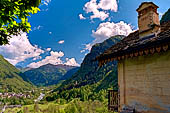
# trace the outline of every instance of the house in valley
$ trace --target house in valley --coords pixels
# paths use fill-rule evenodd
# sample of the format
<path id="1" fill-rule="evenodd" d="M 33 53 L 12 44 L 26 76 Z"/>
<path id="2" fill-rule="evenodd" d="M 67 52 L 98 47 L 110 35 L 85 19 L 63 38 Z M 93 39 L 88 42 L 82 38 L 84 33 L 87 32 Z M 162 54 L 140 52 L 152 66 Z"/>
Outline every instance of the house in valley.
<path id="1" fill-rule="evenodd" d="M 160 24 L 159 19 L 159 15 L 157 11 L 158 6 L 151 2 L 143 2 L 137 10 L 138 14 L 138 22 L 139 30 L 135 31 L 125 38 L 118 43 L 114 45 L 99 56 L 97 58 L 100 66 L 108 62 L 116 60 L 118 61 L 118 73 L 119 97 L 118 106 L 119 112 L 124 108 L 134 108 L 136 112 L 147 113 L 170 113 L 170 22 L 168 21 Z"/>

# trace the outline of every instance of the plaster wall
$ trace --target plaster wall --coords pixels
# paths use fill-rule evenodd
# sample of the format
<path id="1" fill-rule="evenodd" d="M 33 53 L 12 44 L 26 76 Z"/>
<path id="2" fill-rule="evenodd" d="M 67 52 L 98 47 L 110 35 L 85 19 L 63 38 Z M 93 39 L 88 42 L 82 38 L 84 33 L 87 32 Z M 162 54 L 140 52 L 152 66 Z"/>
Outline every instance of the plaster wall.
<path id="1" fill-rule="evenodd" d="M 133 107 L 137 109 L 137 111 L 144 113 L 170 113 L 170 51 L 166 51 L 168 52 L 160 53 L 156 53 L 152 55 L 142 56 L 127 59 L 119 62 L 118 65 L 118 82 L 120 90 L 120 110 L 125 104 L 125 106 L 129 106 Z"/>

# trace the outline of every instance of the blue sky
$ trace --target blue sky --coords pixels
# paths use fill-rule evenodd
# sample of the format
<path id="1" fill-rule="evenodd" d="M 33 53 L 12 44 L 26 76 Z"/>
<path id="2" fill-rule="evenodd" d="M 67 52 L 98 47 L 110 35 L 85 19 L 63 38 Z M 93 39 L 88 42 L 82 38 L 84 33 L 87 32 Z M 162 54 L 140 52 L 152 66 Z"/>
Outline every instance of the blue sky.
<path id="1" fill-rule="evenodd" d="M 113 35 L 120 34 L 128 35 L 129 33 L 138 28 L 137 23 L 137 14 L 136 10 L 141 3 L 145 1 L 145 0 L 91 0 L 44 0 L 42 5 L 40 7 L 41 11 L 33 15 L 29 19 L 30 24 L 31 22 L 32 30 L 29 34 L 23 33 L 22 37 L 26 37 L 25 41 L 25 45 L 29 46 L 22 47 L 21 41 L 10 41 L 13 45 L 6 47 L 0 47 L 0 53 L 10 62 L 15 65 L 19 65 L 25 67 L 29 66 L 33 67 L 37 67 L 47 63 L 62 64 L 72 65 L 76 65 L 80 64 L 92 45 L 96 43 L 101 42 L 106 39 Z M 170 0 L 150 0 L 160 7 L 158 10 L 160 16 L 169 9 Z M 20 48 L 25 48 L 25 50 L 18 52 L 14 48 L 18 43 Z M 28 53 L 27 56 L 23 53 Z M 110 5 L 106 4 L 109 3 Z M 33 49 L 26 49 L 31 48 Z"/>

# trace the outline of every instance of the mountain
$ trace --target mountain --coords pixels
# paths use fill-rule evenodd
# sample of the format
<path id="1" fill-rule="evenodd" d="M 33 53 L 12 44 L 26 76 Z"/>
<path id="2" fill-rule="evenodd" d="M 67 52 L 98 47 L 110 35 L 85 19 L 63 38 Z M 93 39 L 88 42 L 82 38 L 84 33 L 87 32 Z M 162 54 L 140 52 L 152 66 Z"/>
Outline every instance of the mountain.
<path id="1" fill-rule="evenodd" d="M 170 7 L 166 13 L 165 11 L 165 13 L 162 17 L 160 22 L 162 25 L 165 21 L 166 22 L 170 21 Z"/>
<path id="2" fill-rule="evenodd" d="M 68 71 L 67 72 L 61 79 L 62 80 L 67 80 L 68 79 L 78 71 L 80 67 L 76 67 L 72 69 L 71 69 Z"/>
<path id="3" fill-rule="evenodd" d="M 24 68 L 20 66 L 15 66 L 17 69 L 24 73 L 24 72 L 32 69 L 33 68 L 27 67 Z"/>
<path id="4" fill-rule="evenodd" d="M 112 88 L 116 86 L 117 88 L 117 62 L 115 62 L 109 63 L 101 67 L 98 66 L 98 62 L 93 60 L 95 59 L 95 58 L 113 45 L 118 42 L 126 36 L 115 36 L 106 40 L 102 43 L 97 44 L 93 46 L 90 53 L 86 55 L 84 60 L 83 61 L 79 70 L 69 79 L 62 83 L 62 85 L 57 89 L 54 90 L 68 90 L 74 88 L 78 88 L 82 86 L 96 84 L 98 84 L 98 88 L 97 86 L 96 90 L 106 89 L 112 87 Z"/>
<path id="5" fill-rule="evenodd" d="M 16 67 L 11 64 L 0 55 L 0 92 L 22 92 L 28 90 L 30 90 L 33 86 L 29 83 L 25 81 L 24 80 L 22 77 L 25 77 Z"/>
<path id="6" fill-rule="evenodd" d="M 58 83 L 61 79 L 63 80 L 65 80 L 61 78 L 64 77 L 65 74 L 70 70 L 75 68 L 77 68 L 73 66 L 61 65 L 57 65 L 47 64 L 35 69 L 31 69 L 27 71 L 24 72 L 24 73 L 26 76 L 34 85 L 39 86 L 45 86 L 54 85 Z"/>

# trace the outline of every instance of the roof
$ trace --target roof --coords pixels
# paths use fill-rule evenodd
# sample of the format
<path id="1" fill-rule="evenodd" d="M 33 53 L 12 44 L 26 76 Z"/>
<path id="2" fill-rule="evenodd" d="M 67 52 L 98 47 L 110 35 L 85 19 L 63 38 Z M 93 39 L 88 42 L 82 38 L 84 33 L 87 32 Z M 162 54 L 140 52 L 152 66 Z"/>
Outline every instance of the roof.
<path id="1" fill-rule="evenodd" d="M 141 50 L 144 50 L 150 48 L 156 47 L 160 45 L 164 45 L 165 44 L 170 43 L 170 22 L 167 23 L 169 24 L 165 23 L 163 24 L 165 25 L 161 25 L 164 27 L 164 31 L 162 31 L 158 34 L 157 35 L 153 34 L 154 35 L 147 36 L 143 38 L 139 38 L 139 31 L 136 31 L 132 33 L 126 37 L 118 43 L 114 45 L 110 48 L 107 50 L 102 54 L 96 58 L 96 59 L 100 61 L 118 57 L 137 52 Z"/>
<path id="2" fill-rule="evenodd" d="M 152 2 L 143 2 L 136 11 L 138 11 L 138 12 L 146 8 L 147 7 L 142 8 L 143 5 L 147 5 L 146 4 L 151 6 L 151 5 L 156 7 L 159 8 L 159 7 Z"/>

